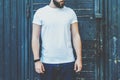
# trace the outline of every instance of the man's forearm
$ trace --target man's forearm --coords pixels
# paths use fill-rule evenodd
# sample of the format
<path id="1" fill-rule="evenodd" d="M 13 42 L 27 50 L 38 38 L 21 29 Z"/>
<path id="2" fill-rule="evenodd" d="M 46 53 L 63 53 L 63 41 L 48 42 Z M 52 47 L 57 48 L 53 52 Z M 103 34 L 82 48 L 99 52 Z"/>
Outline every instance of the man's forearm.
<path id="1" fill-rule="evenodd" d="M 32 47 L 34 58 L 34 60 L 39 59 L 39 39 L 33 39 L 32 42 Z"/>
<path id="2" fill-rule="evenodd" d="M 82 60 L 82 45 L 81 40 L 79 34 L 78 34 L 74 36 L 73 39 L 73 45 L 75 49 L 76 53 L 77 59 Z"/>

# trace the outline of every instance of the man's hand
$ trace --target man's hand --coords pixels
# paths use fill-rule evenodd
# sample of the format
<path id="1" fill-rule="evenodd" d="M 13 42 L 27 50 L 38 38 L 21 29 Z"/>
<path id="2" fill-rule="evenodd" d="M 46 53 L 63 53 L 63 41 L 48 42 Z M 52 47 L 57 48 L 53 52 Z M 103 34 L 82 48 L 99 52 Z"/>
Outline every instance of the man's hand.
<path id="1" fill-rule="evenodd" d="M 75 72 L 80 72 L 82 68 L 82 61 L 78 59 L 75 61 L 74 68 Z"/>
<path id="2" fill-rule="evenodd" d="M 35 71 L 38 73 L 44 73 L 45 69 L 43 64 L 39 61 L 37 62 L 35 62 Z"/>

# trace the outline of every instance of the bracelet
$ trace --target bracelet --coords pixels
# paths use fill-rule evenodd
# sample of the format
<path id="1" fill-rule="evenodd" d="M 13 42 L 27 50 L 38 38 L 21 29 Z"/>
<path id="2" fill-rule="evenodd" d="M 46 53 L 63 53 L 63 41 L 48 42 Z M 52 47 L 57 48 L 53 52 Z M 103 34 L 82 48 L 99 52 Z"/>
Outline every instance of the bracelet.
<path id="1" fill-rule="evenodd" d="M 36 59 L 36 60 L 33 61 L 36 62 L 40 61 L 40 59 Z"/>

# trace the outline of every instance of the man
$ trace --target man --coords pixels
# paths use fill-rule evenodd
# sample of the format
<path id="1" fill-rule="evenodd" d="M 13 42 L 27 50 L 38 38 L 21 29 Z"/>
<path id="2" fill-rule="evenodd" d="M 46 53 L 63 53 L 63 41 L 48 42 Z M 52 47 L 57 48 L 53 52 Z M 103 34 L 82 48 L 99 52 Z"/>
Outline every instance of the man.
<path id="1" fill-rule="evenodd" d="M 45 7 L 38 9 L 35 14 L 33 19 L 33 23 L 32 42 L 32 46 L 34 58 L 35 65 L 35 69 L 37 73 L 40 73 L 40 76 L 41 80 L 56 80 L 57 76 L 59 76 L 59 79 L 62 80 L 72 80 L 74 71 L 75 72 L 77 72 L 81 71 L 82 65 L 82 54 L 81 41 L 78 29 L 78 23 L 77 18 L 75 13 L 72 9 L 65 6 L 64 5 L 64 0 L 51 0 L 50 4 L 45 6 Z M 76 59 L 74 58 L 72 45 L 71 41 L 71 37 L 72 38 L 74 49 L 75 47 L 76 55 Z M 39 53 L 40 45 L 42 45 L 41 52 L 41 57 L 39 57 Z M 42 41 L 42 44 L 40 44 L 39 39 L 40 37 Z"/>

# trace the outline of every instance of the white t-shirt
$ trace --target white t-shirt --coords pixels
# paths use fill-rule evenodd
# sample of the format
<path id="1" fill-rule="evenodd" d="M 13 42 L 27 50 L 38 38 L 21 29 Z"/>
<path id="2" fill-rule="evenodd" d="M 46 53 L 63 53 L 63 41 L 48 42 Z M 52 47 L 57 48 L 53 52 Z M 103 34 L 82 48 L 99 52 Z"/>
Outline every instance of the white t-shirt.
<path id="1" fill-rule="evenodd" d="M 41 32 L 42 46 L 41 57 L 41 61 L 44 63 L 56 64 L 63 63 L 73 62 L 75 59 L 74 60 L 73 50 L 71 42 L 71 36 L 70 25 L 73 23 L 77 22 L 77 18 L 75 13 L 72 9 L 65 6 L 63 6 L 65 7 L 61 9 L 59 8 L 53 8 L 48 5 L 44 7 L 37 10 L 34 16 L 33 21 L 34 24 L 37 24 L 41 26 Z"/>

